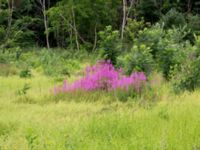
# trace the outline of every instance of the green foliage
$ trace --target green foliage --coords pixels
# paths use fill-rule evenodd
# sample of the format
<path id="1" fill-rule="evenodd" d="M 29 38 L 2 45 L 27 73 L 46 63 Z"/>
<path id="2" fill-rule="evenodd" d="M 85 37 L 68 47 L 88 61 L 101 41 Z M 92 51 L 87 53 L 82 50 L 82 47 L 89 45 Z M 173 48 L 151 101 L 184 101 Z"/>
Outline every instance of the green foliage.
<path id="1" fill-rule="evenodd" d="M 145 45 L 143 44 L 139 46 L 136 46 L 136 45 L 130 50 L 132 51 L 124 56 L 119 57 L 119 63 L 121 63 L 124 68 L 125 68 L 127 73 L 130 74 L 134 71 L 143 71 L 148 74 L 155 69 L 155 63 L 153 59 L 153 57 L 151 53 L 151 49 Z"/>
<path id="2" fill-rule="evenodd" d="M 177 9 L 172 9 L 168 12 L 163 16 L 162 15 L 161 22 L 162 23 L 164 23 L 164 27 L 166 28 L 179 27 L 181 26 L 182 28 L 186 23 L 186 22 L 185 18 L 183 14 L 177 11 L 175 10 Z"/>
<path id="3" fill-rule="evenodd" d="M 182 60 L 182 65 L 181 63 L 180 67 L 175 68 L 174 73 L 175 71 L 173 78 L 173 82 L 175 90 L 175 91 L 179 92 L 183 90 L 186 90 L 193 91 L 199 88 L 200 88 L 200 51 L 199 52 L 200 46 L 200 38 L 197 38 L 194 46 L 190 48 L 188 52 L 187 52 L 185 56 L 186 56 L 184 60 Z"/>
<path id="4" fill-rule="evenodd" d="M 72 61 L 70 57 L 66 56 L 68 57 L 66 59 L 65 55 L 66 54 L 62 55 L 57 54 L 59 53 L 51 52 L 45 50 L 38 56 L 40 56 L 38 61 L 39 65 L 43 68 L 44 74 L 51 76 L 55 76 L 59 75 L 70 76 L 70 75 L 72 72 L 72 70 L 78 68 L 79 66 L 76 61 Z"/>
<path id="5" fill-rule="evenodd" d="M 82 2 L 69 0 L 70 1 L 60 0 L 55 6 L 50 8 L 47 12 L 47 14 L 49 18 L 50 26 L 49 31 L 54 34 L 55 39 L 57 47 L 67 47 L 73 49 L 77 48 L 76 47 L 76 42 L 83 43 L 81 44 L 87 45 L 89 51 L 90 49 L 91 51 L 94 41 L 94 37 L 96 33 L 104 29 L 107 25 L 111 25 L 115 28 L 119 27 L 118 26 L 118 17 L 119 19 L 118 6 L 121 5 L 121 1 L 106 0 L 108 1 L 102 0 L 97 0 L 94 2 L 90 0 L 86 0 Z M 77 34 L 78 34 L 78 38 L 76 39 Z"/>
<path id="6" fill-rule="evenodd" d="M 135 44 L 136 42 L 138 46 L 139 45 L 143 44 L 152 49 L 151 54 L 152 52 L 154 59 L 157 52 L 157 46 L 159 42 L 163 37 L 164 35 L 164 31 L 162 27 L 158 24 L 155 24 L 157 25 L 150 27 L 152 28 L 144 28 L 144 30 L 140 31 L 138 36 L 139 37 L 135 39 Z"/>
<path id="7" fill-rule="evenodd" d="M 184 61 L 185 57 L 185 52 L 188 49 L 185 49 L 185 44 L 186 46 L 187 42 L 183 41 L 184 36 L 185 38 L 186 32 L 181 29 L 183 28 L 177 29 L 179 28 L 173 28 L 175 29 L 171 29 L 167 30 L 163 38 L 161 39 L 160 40 L 156 46 L 157 51 L 156 56 L 156 60 L 159 66 L 159 68 L 163 73 L 165 77 L 165 78 L 169 79 L 170 77 L 170 72 L 177 64 L 178 66 Z"/>
<path id="8" fill-rule="evenodd" d="M 0 27 L 0 43 L 1 45 L 6 34 L 5 28 L 1 26 Z"/>
<path id="9" fill-rule="evenodd" d="M 157 64 L 155 65 L 157 69 L 163 72 L 164 76 L 168 79 L 169 79 L 170 71 L 175 65 L 180 65 L 180 64 L 184 58 L 184 47 L 185 43 L 187 43 L 184 39 L 188 34 L 189 33 L 186 27 L 175 28 L 166 30 L 164 30 L 162 26 L 158 24 L 155 25 L 149 28 L 145 28 L 139 32 L 138 37 L 134 39 L 134 44 L 139 45 L 144 45 L 151 50 L 150 53 L 152 56 L 151 60 L 148 64 Z M 149 73 L 150 72 L 143 68 L 142 70 L 145 71 Z M 141 59 L 150 58 L 146 55 L 145 58 L 141 57 L 143 58 Z M 131 61 L 131 60 L 132 59 L 128 60 Z M 139 63 L 140 62 L 136 63 L 139 64 Z"/>
<path id="10" fill-rule="evenodd" d="M 188 15 L 188 28 L 191 29 L 192 32 L 198 35 L 200 34 L 200 15 L 196 14 L 198 15 Z"/>
<path id="11" fill-rule="evenodd" d="M 34 128 L 28 128 L 26 132 L 26 133 L 25 137 L 28 143 L 28 146 L 30 150 L 34 149 L 34 146 L 35 148 L 38 144 L 39 143 L 38 138 L 38 134 Z"/>
<path id="12" fill-rule="evenodd" d="M 140 17 L 144 17 L 145 21 L 150 22 L 155 22 L 159 20 L 160 13 L 158 8 L 156 0 L 141 0 L 137 6 L 137 11 L 136 11 L 138 16 Z"/>
<path id="13" fill-rule="evenodd" d="M 126 40 L 130 42 L 134 41 L 136 37 L 137 39 L 139 32 L 139 31 L 143 30 L 145 27 L 145 23 L 143 19 L 140 21 L 136 21 L 138 20 L 128 18 L 127 20 L 127 24 L 125 28 L 125 34 L 124 32 L 125 38 Z"/>
<path id="14" fill-rule="evenodd" d="M 31 71 L 31 70 L 27 68 L 25 69 L 20 71 L 20 75 L 19 73 L 20 78 L 30 78 L 32 76 Z"/>
<path id="15" fill-rule="evenodd" d="M 109 60 L 115 65 L 117 62 L 117 56 L 118 56 L 121 49 L 121 42 L 119 36 L 119 31 L 113 31 L 111 26 L 107 26 L 105 30 L 100 32 L 99 33 L 100 38 L 99 45 L 99 50 L 100 58 L 107 60 Z"/>
<path id="16" fill-rule="evenodd" d="M 25 96 L 27 94 L 28 90 L 30 90 L 31 89 L 30 84 L 25 83 L 22 89 L 18 90 L 17 93 L 17 94 L 21 96 Z"/>

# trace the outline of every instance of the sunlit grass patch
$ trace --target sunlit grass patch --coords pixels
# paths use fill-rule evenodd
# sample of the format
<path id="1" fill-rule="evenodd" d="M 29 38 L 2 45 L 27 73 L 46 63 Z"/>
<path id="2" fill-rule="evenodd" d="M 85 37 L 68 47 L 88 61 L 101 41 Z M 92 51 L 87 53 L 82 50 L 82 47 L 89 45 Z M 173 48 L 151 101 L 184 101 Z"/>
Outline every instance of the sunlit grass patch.
<path id="1" fill-rule="evenodd" d="M 186 92 L 180 95 L 174 95 L 170 92 L 169 85 L 161 83 L 156 86 L 151 82 L 152 94 L 147 90 L 142 97 L 133 99 L 129 98 L 125 103 L 118 100 L 112 94 L 105 91 L 100 91 L 84 93 L 80 92 L 71 94 L 55 95 L 51 92 L 51 88 L 56 84 L 60 84 L 60 82 L 55 82 L 54 78 L 42 76 L 33 77 L 29 79 L 22 79 L 16 76 L 12 77 L 0 77 L 0 147 L 4 150 L 26 150 L 30 149 L 39 150 L 43 149 L 49 150 L 53 150 L 57 149 L 61 150 L 72 149 L 82 150 L 123 149 L 147 149 L 151 150 L 158 149 L 173 149 L 180 150 L 184 149 L 189 150 L 194 149 L 198 149 L 200 145 L 200 92 L 196 91 L 192 93 Z M 26 83 L 31 87 L 23 94 L 23 89 Z M 26 101 L 22 98 L 29 98 L 33 101 Z M 151 105 L 152 98 L 157 100 Z M 17 91 L 21 91 L 22 95 L 18 95 Z"/>

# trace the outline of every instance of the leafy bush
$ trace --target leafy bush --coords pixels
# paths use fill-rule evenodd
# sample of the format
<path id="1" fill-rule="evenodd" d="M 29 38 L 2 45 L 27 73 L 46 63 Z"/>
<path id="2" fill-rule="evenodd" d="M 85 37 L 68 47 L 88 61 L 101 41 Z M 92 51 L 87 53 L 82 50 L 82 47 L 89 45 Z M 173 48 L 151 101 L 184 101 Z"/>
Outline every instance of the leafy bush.
<path id="1" fill-rule="evenodd" d="M 130 53 L 126 54 L 125 56 L 119 57 L 119 63 L 120 63 L 126 68 L 126 72 L 129 74 L 130 74 L 135 71 L 141 71 L 147 73 L 145 74 L 150 74 L 150 73 L 155 67 L 155 63 L 153 59 L 153 57 L 151 53 L 151 49 L 145 45 L 143 44 L 139 46 L 136 45 L 132 48 Z"/>
<path id="2" fill-rule="evenodd" d="M 143 30 L 144 29 L 146 25 L 143 19 L 140 21 L 136 21 L 138 20 L 128 18 L 127 20 L 127 24 L 125 28 L 124 36 L 125 42 L 133 42 L 135 39 L 136 38 L 138 37 L 139 32 Z"/>
<path id="3" fill-rule="evenodd" d="M 199 35 L 200 33 L 200 15 L 188 15 L 188 28 L 192 30 L 192 32 Z"/>
<path id="4" fill-rule="evenodd" d="M 124 66 L 124 68 L 126 68 L 128 74 L 129 74 L 133 71 L 143 71 L 148 74 L 149 74 L 154 70 L 158 69 L 159 71 L 163 72 L 165 78 L 169 79 L 171 70 L 173 70 L 176 65 L 180 66 L 180 65 L 185 58 L 185 56 L 187 49 L 185 48 L 188 42 L 185 39 L 189 32 L 186 26 L 177 28 L 174 27 L 171 29 L 164 30 L 162 26 L 159 24 L 157 24 L 149 28 L 145 28 L 142 30 L 140 30 L 137 36 L 134 40 L 133 48 L 132 48 L 130 53 L 118 57 L 118 66 Z"/>
<path id="5" fill-rule="evenodd" d="M 198 88 L 200 88 L 200 38 L 197 38 L 196 41 L 195 45 L 192 47 L 191 47 L 190 51 L 187 52 L 186 57 L 182 62 L 181 66 L 178 68 L 176 68 L 173 78 L 173 83 L 176 91 L 178 92 L 183 90 L 187 90 L 192 91 Z"/>
<path id="6" fill-rule="evenodd" d="M 173 26 L 176 27 L 184 26 L 186 23 L 186 21 L 184 15 L 176 10 L 177 9 L 172 9 L 168 12 L 163 16 L 162 15 L 161 22 L 164 23 L 164 27 L 167 28 L 172 28 Z"/>
<path id="7" fill-rule="evenodd" d="M 187 36 L 188 32 L 186 27 L 173 28 L 171 29 L 164 30 L 162 26 L 158 24 L 157 24 L 149 28 L 145 28 L 144 30 L 139 32 L 138 38 L 134 40 L 135 44 L 138 45 L 146 45 L 146 48 L 150 48 L 150 53 L 152 58 L 148 61 L 149 63 L 146 62 L 142 64 L 153 64 L 152 62 L 154 61 L 156 65 L 156 69 L 158 67 L 159 70 L 162 71 L 165 77 L 168 79 L 171 68 L 178 64 L 182 61 L 182 53 L 184 53 L 184 46 L 186 42 L 184 39 Z M 141 61 L 136 64 L 138 64 L 142 63 L 142 59 Z M 149 66 L 145 68 L 153 68 Z M 131 59 L 128 60 L 131 61 Z M 140 50 L 143 51 L 145 50 Z"/>
<path id="8" fill-rule="evenodd" d="M 31 70 L 27 68 L 25 69 L 20 71 L 19 77 L 20 76 L 22 78 L 28 78 L 32 76 L 31 71 Z"/>
<path id="9" fill-rule="evenodd" d="M 119 52 L 121 48 L 121 44 L 119 36 L 119 31 L 113 31 L 111 26 L 107 26 L 105 30 L 100 32 L 99 33 L 100 39 L 99 44 L 100 58 L 106 60 L 111 60 L 111 62 L 115 65 L 117 61 L 117 57 L 119 54 Z"/>
<path id="10" fill-rule="evenodd" d="M 160 39 L 160 40 L 156 46 L 157 53 L 156 54 L 156 61 L 158 64 L 159 68 L 163 73 L 165 77 L 165 78 L 169 79 L 170 75 L 170 71 L 177 65 L 180 65 L 185 58 L 185 50 L 186 52 L 185 46 L 187 42 L 183 41 L 184 36 L 185 38 L 186 32 L 182 31 L 182 28 L 174 28 L 166 31 L 164 37 Z"/>
<path id="11" fill-rule="evenodd" d="M 135 43 L 137 43 L 139 45 L 143 44 L 152 49 L 151 54 L 152 52 L 154 58 L 157 52 L 157 45 L 159 42 L 164 36 L 164 32 L 163 27 L 158 24 L 157 24 L 155 25 L 150 28 L 144 28 L 144 30 L 140 31 L 137 39 L 135 39 Z"/>
<path id="12" fill-rule="evenodd" d="M 5 58 L 7 57 L 3 57 L 6 55 L 0 55 L 0 63 L 5 64 L 9 61 Z"/>
<path id="13" fill-rule="evenodd" d="M 8 64 L 16 60 L 16 54 L 15 53 L 11 53 L 7 50 L 4 51 L 3 49 L 4 52 L 1 52 L 0 50 L 0 63 L 4 64 Z"/>
<path id="14" fill-rule="evenodd" d="M 43 50 L 39 55 L 38 53 L 39 58 L 39 62 L 38 63 L 40 67 L 41 65 L 43 69 L 45 74 L 51 76 L 57 76 L 59 75 L 70 76 L 70 74 L 74 72 L 74 70 L 80 69 L 80 66 L 79 61 L 75 60 L 73 60 L 71 59 L 78 56 L 67 55 L 69 54 L 65 52 L 63 53 L 59 53 L 52 51 Z M 79 58 L 75 58 L 77 59 Z"/>

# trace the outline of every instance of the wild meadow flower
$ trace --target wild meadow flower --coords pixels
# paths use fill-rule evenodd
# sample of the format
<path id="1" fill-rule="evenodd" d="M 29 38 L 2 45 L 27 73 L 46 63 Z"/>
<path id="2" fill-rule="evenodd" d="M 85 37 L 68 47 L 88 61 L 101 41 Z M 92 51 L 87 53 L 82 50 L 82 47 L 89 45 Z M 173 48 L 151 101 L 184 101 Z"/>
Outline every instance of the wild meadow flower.
<path id="1" fill-rule="evenodd" d="M 90 91 L 99 90 L 110 91 L 118 89 L 127 90 L 130 88 L 134 88 L 136 90 L 134 91 L 139 91 L 143 87 L 142 86 L 146 81 L 146 77 L 144 73 L 142 72 L 135 72 L 128 76 L 123 75 L 123 72 L 121 68 L 116 70 L 110 61 L 100 61 L 96 63 L 96 65 L 86 67 L 84 70 L 84 76 L 81 78 L 77 80 L 72 83 L 69 83 L 65 80 L 62 87 L 56 87 L 54 88 L 54 92 L 55 94 L 60 93 L 69 93 L 77 91 Z"/>

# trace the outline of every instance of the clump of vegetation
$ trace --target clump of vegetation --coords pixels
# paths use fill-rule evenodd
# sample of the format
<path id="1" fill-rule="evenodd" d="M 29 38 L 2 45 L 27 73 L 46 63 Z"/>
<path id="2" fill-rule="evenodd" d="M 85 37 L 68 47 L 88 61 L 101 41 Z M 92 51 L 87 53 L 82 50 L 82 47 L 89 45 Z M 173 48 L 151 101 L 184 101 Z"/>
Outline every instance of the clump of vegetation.
<path id="1" fill-rule="evenodd" d="M 167 14 L 163 16 L 161 20 L 162 23 L 164 23 L 164 27 L 167 28 L 178 27 L 183 26 L 187 23 L 186 22 L 184 15 L 176 10 L 177 9 L 171 9 L 170 11 L 166 13 Z"/>
<path id="2" fill-rule="evenodd" d="M 122 64 L 122 65 L 126 70 L 127 73 L 130 74 L 133 72 L 137 71 L 141 71 L 147 73 L 145 74 L 150 74 L 155 68 L 155 63 L 153 59 L 153 55 L 151 53 L 152 50 L 148 47 L 146 45 L 142 45 L 138 46 L 136 45 L 130 50 L 132 51 L 124 56 L 119 57 L 119 65 Z"/>
<path id="3" fill-rule="evenodd" d="M 32 97 L 28 96 L 28 92 L 29 92 L 31 88 L 30 84 L 26 83 L 25 83 L 22 88 L 17 91 L 16 94 L 18 96 L 16 101 L 14 102 L 21 103 L 31 103 L 29 104 L 34 103 L 35 103 L 34 99 Z"/>
<path id="4" fill-rule="evenodd" d="M 67 81 L 64 81 L 64 83 L 62 87 L 56 87 L 54 88 L 54 92 L 55 94 L 64 93 L 69 93 L 79 91 L 86 91 L 84 92 L 92 91 L 96 91 L 101 90 L 106 92 L 117 91 L 123 91 L 124 93 L 128 92 L 128 91 L 136 94 L 137 95 L 136 93 L 140 93 L 146 81 L 146 77 L 144 73 L 142 72 L 133 72 L 130 76 L 126 76 L 122 74 L 122 70 L 116 70 L 112 64 L 108 61 L 102 61 L 104 62 L 99 61 L 96 65 L 89 67 L 86 68 L 84 72 L 84 77 L 80 78 L 80 79 L 75 81 L 71 84 L 67 83 Z"/>
<path id="5" fill-rule="evenodd" d="M 188 46 L 188 51 L 185 52 L 185 58 L 179 66 L 175 68 L 173 76 L 175 78 L 173 78 L 175 90 L 181 92 L 179 91 L 186 90 L 193 91 L 199 88 L 200 86 L 200 73 L 199 69 L 200 59 L 200 50 L 199 52 L 200 44 L 200 38 L 198 37 L 196 37 L 195 45 L 193 46 Z"/>
<path id="6" fill-rule="evenodd" d="M 27 68 L 28 69 L 21 70 L 19 76 L 22 78 L 30 78 L 32 76 L 31 71 L 31 70 Z"/>
<path id="7" fill-rule="evenodd" d="M 105 30 L 106 31 L 103 31 L 99 32 L 100 39 L 99 44 L 99 50 L 100 58 L 107 60 L 111 60 L 111 62 L 115 65 L 117 62 L 117 56 L 119 55 L 121 48 L 120 36 L 119 31 L 113 31 L 111 26 L 107 26 Z"/>
<path id="8" fill-rule="evenodd" d="M 17 93 L 18 95 L 23 96 L 27 94 L 28 90 L 30 90 L 30 88 L 31 88 L 29 84 L 25 83 L 22 89 L 18 90 Z"/>

